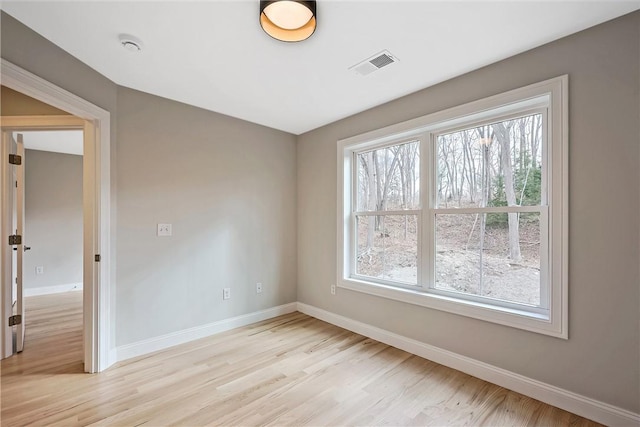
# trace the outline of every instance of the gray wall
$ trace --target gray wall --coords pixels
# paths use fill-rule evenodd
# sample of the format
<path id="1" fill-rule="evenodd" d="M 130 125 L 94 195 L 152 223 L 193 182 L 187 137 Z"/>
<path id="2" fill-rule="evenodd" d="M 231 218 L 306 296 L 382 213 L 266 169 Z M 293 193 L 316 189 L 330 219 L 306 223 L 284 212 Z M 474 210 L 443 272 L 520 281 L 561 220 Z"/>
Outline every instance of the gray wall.
<path id="1" fill-rule="evenodd" d="M 298 140 L 298 300 L 351 318 L 636 412 L 640 412 L 639 251 L 639 89 L 640 13 L 634 13 L 394 101 L 303 135 Z M 569 73 L 570 93 L 569 282 L 569 341 L 558 339 L 430 309 L 340 289 L 337 296 L 330 295 L 330 285 L 336 281 L 336 141 L 341 139 L 557 76 Z"/>
<path id="2" fill-rule="evenodd" d="M 170 101 L 121 88 L 2 11 L 1 54 L 3 58 L 111 112 L 112 243 L 112 344 L 121 345 L 247 313 L 296 300 L 296 157 L 295 136 Z M 159 239 L 154 235 L 157 222 L 173 223 L 173 237 Z M 222 287 L 232 287 L 232 299 L 222 303 Z M 254 286 L 257 281 L 264 283 L 264 292 L 257 297 Z"/>
<path id="3" fill-rule="evenodd" d="M 113 113 L 116 107 L 116 85 L 111 81 L 21 23 L 3 11 L 0 13 L 1 29 L 1 57 L 66 90 Z M 115 130 L 115 120 L 112 116 L 112 130 Z"/>
<path id="4" fill-rule="evenodd" d="M 82 250 L 83 246 L 82 231 L 83 220 L 82 193 L 82 156 L 33 150 L 25 150 L 25 183 L 26 195 L 25 200 L 26 244 L 32 248 L 25 260 L 24 288 L 33 288 L 82 283 Z M 44 274 L 36 276 L 36 266 L 44 266 Z"/>
<path id="5" fill-rule="evenodd" d="M 117 344 L 121 345 L 255 311 L 296 301 L 296 153 L 295 136 L 286 133 L 121 87 L 118 91 L 118 208 Z M 156 237 L 156 223 L 172 223 L 173 237 Z M 223 287 L 231 287 L 231 300 L 222 301 Z M 264 292 L 257 296 L 255 291 L 256 282 L 263 282 Z"/>
<path id="6" fill-rule="evenodd" d="M 18 66 L 82 98 L 110 112 L 111 118 L 111 224 L 113 231 L 117 225 L 117 192 L 115 171 L 116 167 L 116 148 L 115 138 L 117 126 L 116 116 L 117 90 L 117 85 L 4 12 L 0 10 L 0 56 Z M 111 277 L 114 278 L 117 266 L 115 262 L 117 245 L 115 232 L 110 236 L 111 242 Z M 111 335 L 108 339 L 112 346 L 115 342 L 115 319 L 111 316 Z M 115 291 L 111 291 L 111 307 L 115 308 L 117 302 L 115 298 Z"/>

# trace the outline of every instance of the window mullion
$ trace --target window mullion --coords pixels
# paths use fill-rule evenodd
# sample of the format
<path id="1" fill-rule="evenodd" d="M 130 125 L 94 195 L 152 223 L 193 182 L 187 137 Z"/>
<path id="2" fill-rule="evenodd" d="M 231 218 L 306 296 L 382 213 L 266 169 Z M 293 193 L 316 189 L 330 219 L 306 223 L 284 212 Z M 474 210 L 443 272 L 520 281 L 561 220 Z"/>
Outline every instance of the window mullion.
<path id="1" fill-rule="evenodd" d="M 549 171 L 553 170 L 552 165 L 552 161 L 553 161 L 550 148 L 548 144 L 550 137 L 549 133 L 552 128 L 549 123 L 550 118 L 548 113 L 548 109 L 546 109 L 541 113 L 542 117 L 542 134 L 540 150 L 542 154 L 541 158 L 543 159 L 541 167 L 541 204 L 547 206 L 551 204 L 550 194 L 553 190 L 548 185 L 551 180 L 549 180 Z"/>
<path id="2" fill-rule="evenodd" d="M 420 145 L 421 151 L 421 191 L 420 195 L 422 210 L 421 220 L 420 224 L 421 228 L 420 261 L 419 260 L 420 276 L 420 286 L 426 291 L 433 285 L 433 269 L 434 265 L 433 260 L 434 232 L 432 214 L 433 184 L 434 180 L 433 173 L 433 154 L 432 133 L 426 133 L 422 136 Z"/>
<path id="3" fill-rule="evenodd" d="M 354 212 L 354 216 L 374 216 L 397 215 L 418 215 L 421 211 L 418 209 L 414 209 L 412 210 L 399 210 L 377 211 L 360 211 Z"/>
<path id="4" fill-rule="evenodd" d="M 550 272 L 549 257 L 549 244 L 550 240 L 549 229 L 549 208 L 547 206 L 541 207 L 540 214 L 540 263 L 540 306 L 545 309 L 550 309 L 550 295 L 552 279 Z"/>
<path id="5" fill-rule="evenodd" d="M 351 170 L 350 168 L 351 175 L 350 198 L 349 203 L 350 201 L 349 236 L 350 248 L 349 259 L 348 276 L 353 277 L 357 271 L 357 254 L 358 250 L 357 245 L 357 217 L 354 213 L 357 209 L 357 195 L 359 183 L 358 176 L 358 160 L 357 153 L 353 152 L 351 154 Z"/>
<path id="6" fill-rule="evenodd" d="M 493 213 L 532 213 L 539 212 L 541 208 L 541 205 L 530 205 L 528 206 L 511 206 L 489 207 L 467 208 L 439 208 L 433 209 L 439 214 L 470 214 Z"/>
<path id="7" fill-rule="evenodd" d="M 437 203 L 437 191 L 438 181 L 437 176 L 438 170 L 437 166 L 438 158 L 436 139 L 437 135 L 433 132 L 428 135 L 428 140 L 427 138 L 429 162 L 428 160 L 429 170 L 428 203 L 429 211 L 428 217 L 429 237 L 429 277 L 428 288 L 431 289 L 435 287 L 436 275 L 436 240 L 435 215 Z"/>

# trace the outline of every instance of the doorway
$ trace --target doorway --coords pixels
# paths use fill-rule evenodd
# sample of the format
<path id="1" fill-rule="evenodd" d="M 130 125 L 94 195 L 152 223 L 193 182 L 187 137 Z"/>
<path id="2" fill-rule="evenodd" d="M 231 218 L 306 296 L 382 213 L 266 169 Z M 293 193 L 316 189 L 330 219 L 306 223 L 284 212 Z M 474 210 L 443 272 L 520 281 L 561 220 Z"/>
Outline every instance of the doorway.
<path id="1" fill-rule="evenodd" d="M 83 223 L 82 186 L 82 169 L 83 135 L 81 130 L 59 130 L 55 131 L 13 131 L 14 140 L 18 138 L 18 133 L 22 136 L 25 152 L 24 158 L 25 176 L 25 243 L 26 255 L 24 262 L 23 290 L 26 297 L 73 291 L 81 291 L 83 286 L 82 267 L 82 227 Z"/>
<path id="2" fill-rule="evenodd" d="M 87 197 L 85 163 L 82 154 L 86 144 L 91 144 L 91 125 L 76 117 L 66 116 L 11 116 L 2 118 L 2 152 L 9 152 L 7 167 L 3 174 L 4 182 L 3 191 L 9 193 L 10 205 L 3 209 L 3 219 L 11 225 L 9 242 L 11 262 L 11 290 L 8 327 L 11 327 L 11 348 L 6 349 L 5 356 L 22 352 L 25 343 L 27 319 L 25 297 L 32 293 L 49 293 L 69 288 L 82 288 L 84 283 L 91 283 L 95 268 L 93 262 L 84 262 L 86 249 L 93 249 L 94 236 L 85 230 L 86 216 L 84 201 Z M 87 345 L 90 330 L 83 321 L 84 335 L 84 370 L 89 372 L 93 348 Z M 81 311 L 92 305 L 83 298 L 81 302 Z M 29 224 L 27 208 L 30 203 L 33 221 Z M 31 192 L 26 184 L 27 175 L 31 175 Z M 35 161 L 33 167 L 28 166 L 28 159 Z M 46 271 L 50 273 L 48 282 L 44 280 Z M 37 259 L 33 259 L 32 252 L 35 247 Z M 29 233 L 29 225 L 34 225 L 33 233 Z M 51 162 L 58 163 L 56 167 L 51 168 Z M 37 265 L 30 265 L 33 260 Z"/>
<path id="3" fill-rule="evenodd" d="M 69 325 L 71 317 L 58 311 L 56 305 L 64 306 L 68 313 L 80 313 L 78 328 L 79 337 L 64 341 L 64 345 L 69 347 L 69 353 L 78 359 L 70 361 L 82 365 L 82 338 L 83 240 L 82 165 L 83 141 L 83 131 L 76 130 L 34 131 L 12 131 L 12 140 L 21 142 L 24 149 L 22 164 L 24 168 L 24 185 L 15 187 L 15 192 L 24 191 L 24 224 L 22 234 L 23 243 L 21 276 L 18 277 L 17 262 L 13 274 L 15 287 L 20 281 L 22 293 L 20 300 L 24 305 L 24 309 L 18 306 L 17 288 L 13 291 L 14 305 L 14 314 L 22 314 L 21 325 L 25 335 L 20 335 L 16 327 L 14 352 L 33 351 L 34 339 L 47 331 L 56 331 L 56 326 L 64 324 Z M 59 345 L 45 345 L 51 342 L 46 340 L 38 344 L 38 351 L 43 354 L 51 354 Z M 14 259 L 18 257 L 17 247 L 14 247 Z"/>
<path id="4" fill-rule="evenodd" d="M 1 63 L 2 67 L 3 85 L 37 100 L 69 113 L 74 116 L 32 116 L 2 117 L 2 130 L 4 134 L 17 130 L 28 131 L 81 129 L 83 136 L 83 257 L 83 321 L 84 371 L 89 372 L 100 372 L 115 362 L 113 347 L 111 311 L 111 246 L 110 219 L 111 215 L 110 168 L 110 113 L 14 65 L 3 59 Z M 13 331 L 6 320 L 11 316 L 11 257 L 12 247 L 6 244 L 11 231 L 11 213 L 7 210 L 10 195 L 11 169 L 3 161 L 0 175 L 2 194 L 2 240 L 1 261 L 3 266 L 1 294 L 2 324 L 1 357 L 11 356 Z M 3 142 L 2 158 L 7 159 L 9 147 Z"/>

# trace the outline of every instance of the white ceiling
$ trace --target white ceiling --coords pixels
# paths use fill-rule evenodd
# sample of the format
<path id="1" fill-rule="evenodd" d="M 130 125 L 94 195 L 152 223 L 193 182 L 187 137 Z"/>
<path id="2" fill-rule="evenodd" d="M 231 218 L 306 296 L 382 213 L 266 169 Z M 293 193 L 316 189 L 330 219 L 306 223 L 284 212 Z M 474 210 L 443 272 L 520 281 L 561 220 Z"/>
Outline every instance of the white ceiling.
<path id="1" fill-rule="evenodd" d="M 640 1 L 609 0 L 603 1 L 363 1 L 318 1 L 318 27 L 312 38 L 300 43 L 288 44 L 274 40 L 262 32 L 258 22 L 259 2 L 246 0 L 228 1 L 39 1 L 2 1 L 5 11 L 118 84 L 296 134 L 302 133 L 616 17 L 640 8 Z M 396 56 L 400 61 L 363 78 L 347 68 L 385 49 Z M 135 53 L 123 49 L 117 40 L 120 33 L 132 34 L 144 42 L 143 52 Z"/>
<path id="2" fill-rule="evenodd" d="M 28 131 L 14 132 L 14 139 L 17 139 L 17 133 L 22 134 L 24 145 L 26 149 L 45 151 L 78 155 L 83 155 L 83 132 L 79 130 L 60 130 L 56 131 Z"/>

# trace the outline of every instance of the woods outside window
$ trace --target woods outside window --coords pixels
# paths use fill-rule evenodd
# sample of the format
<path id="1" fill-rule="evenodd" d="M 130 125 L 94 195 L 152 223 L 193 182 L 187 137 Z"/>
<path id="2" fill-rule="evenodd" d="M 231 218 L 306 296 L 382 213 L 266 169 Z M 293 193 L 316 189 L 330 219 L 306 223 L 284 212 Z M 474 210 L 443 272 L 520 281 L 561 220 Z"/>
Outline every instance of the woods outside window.
<path id="1" fill-rule="evenodd" d="M 567 134 L 567 80 L 564 76 L 338 142 L 339 181 L 338 234 L 338 286 L 344 288 L 438 309 L 560 337 L 567 338 L 567 252 Z"/>

